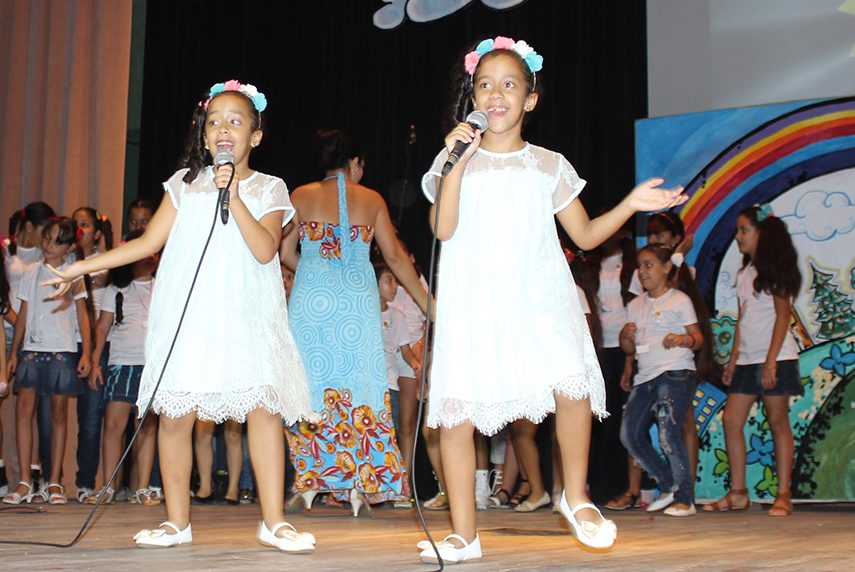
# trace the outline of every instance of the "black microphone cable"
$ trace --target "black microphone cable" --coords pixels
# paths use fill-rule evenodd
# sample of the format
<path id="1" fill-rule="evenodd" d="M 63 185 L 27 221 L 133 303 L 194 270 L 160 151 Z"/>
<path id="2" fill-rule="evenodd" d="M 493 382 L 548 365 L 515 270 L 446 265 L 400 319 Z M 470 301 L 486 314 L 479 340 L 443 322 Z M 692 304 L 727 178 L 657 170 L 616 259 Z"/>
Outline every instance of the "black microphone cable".
<path id="1" fill-rule="evenodd" d="M 436 234 L 439 222 L 440 204 L 445 173 L 439 179 L 435 201 L 435 210 L 428 279 L 428 294 L 426 306 L 426 313 L 425 340 L 422 357 L 422 369 L 420 379 L 419 402 L 416 420 L 416 431 L 420 430 L 422 423 L 425 402 L 427 398 L 426 392 L 429 348 L 432 344 L 432 328 L 431 311 L 435 288 L 436 249 L 438 241 Z M 437 572 L 442 572 L 446 566 L 432 537 L 423 514 L 417 493 L 415 471 L 410 466 L 410 479 L 418 517 L 423 530 L 437 557 L 439 566 Z M 418 438 L 414 438 L 412 447 L 411 464 L 415 463 Z"/>
<path id="2" fill-rule="evenodd" d="M 0 540 L 0 544 L 16 545 L 43 546 L 61 548 L 69 548 L 75 545 L 85 534 L 98 509 L 102 504 L 106 490 L 114 481 L 138 436 L 143 425 L 142 421 L 149 413 L 165 372 L 166 368 L 175 346 L 189 303 L 217 221 L 217 217 L 221 210 L 221 201 L 218 200 L 210 229 L 190 286 L 171 345 L 165 359 L 155 387 L 142 415 L 139 417 L 140 421 L 119 461 L 97 497 L 96 502 L 85 519 L 77 534 L 69 543 L 58 543 L 34 541 L 20 541 Z M 35 510 L 32 512 L 46 512 L 43 510 Z M 232 179 L 234 176 L 234 169 L 232 169 Z M 18 505 L 13 508 L 20 508 Z M 232 181 L 230 178 L 229 185 Z"/>

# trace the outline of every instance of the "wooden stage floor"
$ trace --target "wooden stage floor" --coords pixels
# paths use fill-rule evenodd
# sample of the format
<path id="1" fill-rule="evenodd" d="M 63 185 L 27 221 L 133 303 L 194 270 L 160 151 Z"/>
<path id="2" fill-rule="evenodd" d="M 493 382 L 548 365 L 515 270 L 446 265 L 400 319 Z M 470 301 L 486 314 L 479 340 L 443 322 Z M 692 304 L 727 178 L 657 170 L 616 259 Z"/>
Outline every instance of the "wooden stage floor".
<path id="1" fill-rule="evenodd" d="M 544 510 L 531 514 L 517 514 L 507 510 L 479 512 L 479 528 L 485 555 L 482 561 L 452 568 L 473 571 L 644 570 L 671 571 L 702 570 L 855 570 L 855 507 L 851 505 L 799 505 L 791 518 L 769 518 L 760 504 L 745 512 L 712 514 L 704 513 L 688 518 L 652 516 L 640 511 L 610 512 L 619 529 L 618 542 L 609 552 L 597 553 L 583 549 L 569 533 L 563 519 Z M 415 544 L 423 538 L 415 511 L 376 508 L 371 516 L 349 517 L 344 508 L 316 507 L 310 514 L 293 512 L 288 518 L 299 529 L 315 533 L 319 544 L 314 555 L 287 555 L 258 545 L 255 536 L 259 515 L 257 505 L 193 507 L 194 544 L 184 547 L 142 550 L 135 547 L 130 538 L 139 528 L 152 528 L 164 518 L 164 509 L 117 503 L 103 509 L 89 533 L 74 548 L 62 549 L 0 544 L 0 570 L 233 570 L 249 571 L 291 569 L 320 571 L 385 570 L 393 571 L 437 569 L 419 562 Z M 0 509 L 0 540 L 70 541 L 90 508 L 72 502 L 66 506 L 29 505 Z M 448 531 L 448 512 L 425 514 L 434 536 L 441 538 Z M 33 507 L 41 507 L 44 512 L 33 512 Z"/>

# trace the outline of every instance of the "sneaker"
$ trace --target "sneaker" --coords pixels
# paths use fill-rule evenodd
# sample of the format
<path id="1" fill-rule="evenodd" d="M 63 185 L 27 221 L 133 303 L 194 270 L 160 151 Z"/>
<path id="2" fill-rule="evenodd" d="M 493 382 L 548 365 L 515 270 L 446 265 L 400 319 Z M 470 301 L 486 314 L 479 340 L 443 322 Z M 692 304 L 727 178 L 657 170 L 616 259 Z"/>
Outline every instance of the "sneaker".
<path id="1" fill-rule="evenodd" d="M 81 487 L 77 489 L 76 498 L 77 502 L 83 504 L 87 504 L 87 499 L 96 495 L 93 489 L 85 487 Z"/>
<path id="2" fill-rule="evenodd" d="M 254 503 L 255 499 L 254 491 L 251 489 L 241 489 L 239 492 L 239 500 L 240 504 L 250 504 Z"/>
<path id="3" fill-rule="evenodd" d="M 475 479 L 475 498 L 477 510 L 487 510 L 490 504 L 489 498 L 491 495 L 491 490 L 489 484 L 489 480 L 488 471 L 484 470 L 476 470 Z"/>

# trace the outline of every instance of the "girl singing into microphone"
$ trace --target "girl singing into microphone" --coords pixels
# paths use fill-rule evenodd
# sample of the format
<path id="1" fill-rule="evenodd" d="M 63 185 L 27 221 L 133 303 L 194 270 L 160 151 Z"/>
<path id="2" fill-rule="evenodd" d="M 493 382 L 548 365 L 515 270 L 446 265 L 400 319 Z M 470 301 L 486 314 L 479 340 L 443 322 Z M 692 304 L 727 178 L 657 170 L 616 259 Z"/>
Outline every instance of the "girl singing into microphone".
<path id="1" fill-rule="evenodd" d="M 182 162 L 184 166 L 164 183 L 166 194 L 142 236 L 96 258 L 78 262 L 64 271 L 56 270 L 58 284 L 101 269 L 118 267 L 157 253 L 166 243 L 151 301 L 145 363 L 136 404 L 142 413 L 151 399 L 153 411 L 159 415 L 159 448 L 168 519 L 155 530 L 143 530 L 134 537 L 138 546 L 166 547 L 192 542 L 189 487 L 192 462 L 192 430 L 196 419 L 248 421 L 248 443 L 258 485 L 262 516 L 258 538 L 261 543 L 288 552 L 312 552 L 315 538 L 309 533 L 298 533 L 284 519 L 284 444 L 281 425 L 309 417 L 310 405 L 305 372 L 288 325 L 286 305 L 277 255 L 282 226 L 295 214 L 282 179 L 251 170 L 248 163 L 251 150 L 262 142 L 262 115 L 268 101 L 254 86 L 233 80 L 214 85 L 194 110 L 188 143 Z M 228 188 L 231 214 L 226 225 L 220 224 L 217 197 L 219 188 Z M 220 148 L 234 155 L 233 178 L 231 164 L 213 168 L 210 161 Z M 215 215 L 216 219 L 204 261 L 198 267 Z M 182 320 L 182 308 L 189 295 L 189 302 Z"/>
<path id="2" fill-rule="evenodd" d="M 555 216 L 579 248 L 591 249 L 610 236 L 636 211 L 665 209 L 686 201 L 681 189 L 662 190 L 661 179 L 651 179 L 634 188 L 615 209 L 591 220 L 577 197 L 585 185 L 570 163 L 558 153 L 528 143 L 521 137 L 524 118 L 537 107 L 543 58 L 524 42 L 501 37 L 482 41 L 457 63 L 458 77 L 451 115 L 458 122 L 474 108 L 486 113 L 490 121 L 483 134 L 465 122 L 457 123 L 445 137 L 445 146 L 423 178 L 423 190 L 433 205 L 430 217 L 434 232 L 442 242 L 434 355 L 431 373 L 429 426 L 440 426 L 442 458 L 456 460 L 445 467 L 453 531 L 438 547 L 445 562 L 460 562 L 482 557 L 476 527 L 473 476 L 475 471 L 474 430 L 492 434 L 514 419 L 525 418 L 537 423 L 554 410 L 566 488 L 559 504 L 575 535 L 585 545 L 600 548 L 612 546 L 617 528 L 590 503 L 585 491 L 591 416 L 606 414 L 603 380 L 572 277 L 555 230 Z M 438 197 L 442 167 L 458 140 L 470 144 L 442 183 L 442 197 Z M 421 560 L 437 562 L 432 547 L 422 545 Z M 504 264 L 498 265 L 485 249 L 502 255 Z"/>

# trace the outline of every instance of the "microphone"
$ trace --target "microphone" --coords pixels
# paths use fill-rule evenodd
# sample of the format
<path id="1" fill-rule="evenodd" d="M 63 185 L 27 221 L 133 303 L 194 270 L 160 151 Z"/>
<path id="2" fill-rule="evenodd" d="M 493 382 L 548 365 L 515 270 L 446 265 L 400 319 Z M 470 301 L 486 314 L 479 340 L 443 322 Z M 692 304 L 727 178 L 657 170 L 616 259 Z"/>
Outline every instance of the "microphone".
<path id="1" fill-rule="evenodd" d="M 447 175 L 449 171 L 453 168 L 470 144 L 462 141 L 457 141 L 449 155 L 448 159 L 442 170 L 442 176 Z M 485 112 L 478 110 L 470 113 L 466 118 L 466 122 L 479 131 L 483 132 L 487 129 L 489 120 Z"/>
<path id="2" fill-rule="evenodd" d="M 218 146 L 218 151 L 214 159 L 214 163 L 215 169 L 219 167 L 227 164 L 232 166 L 232 178 L 234 175 L 234 156 L 228 149 L 222 146 Z M 220 205 L 220 215 L 222 224 L 227 224 L 229 216 L 229 192 L 227 187 L 218 189 L 219 195 L 218 201 Z"/>

